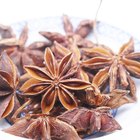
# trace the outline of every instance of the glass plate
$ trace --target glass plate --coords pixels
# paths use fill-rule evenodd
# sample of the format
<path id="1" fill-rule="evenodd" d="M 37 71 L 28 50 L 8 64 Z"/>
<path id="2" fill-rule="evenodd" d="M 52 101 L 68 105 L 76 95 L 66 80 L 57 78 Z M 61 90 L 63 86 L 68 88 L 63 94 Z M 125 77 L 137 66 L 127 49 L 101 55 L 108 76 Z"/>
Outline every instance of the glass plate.
<path id="1" fill-rule="evenodd" d="M 86 140 L 90 139 L 90 140 L 96 137 L 99 137 L 95 139 L 102 140 L 117 139 L 128 138 L 129 138 L 134 135 L 139 134 L 140 133 L 136 133 L 139 128 L 140 122 L 140 112 L 139 105 L 140 107 L 140 102 L 137 102 L 137 103 L 125 105 L 119 108 L 116 117 L 115 117 L 122 127 L 122 130 L 111 133 L 112 134 L 102 136 L 102 133 L 98 133 L 92 136 L 85 138 Z M 37 33 L 39 32 L 37 31 L 50 31 L 59 32 L 63 34 L 65 34 L 63 29 L 61 17 L 46 17 L 48 18 L 37 19 L 26 21 L 24 21 L 17 23 L 11 25 L 15 32 L 17 36 L 18 37 L 21 31 L 25 24 L 28 24 L 29 30 L 29 38 L 27 42 L 28 45 L 34 41 L 40 41 L 47 40 Z M 129 40 L 132 35 L 118 28 L 112 26 L 108 24 L 102 22 L 98 22 L 97 25 L 96 34 L 98 41 L 100 44 L 104 44 L 108 46 L 113 49 L 116 54 L 122 45 L 123 44 Z M 3 137 L 3 140 L 9 140 L 10 138 L 16 140 L 22 140 L 26 138 L 20 138 L 0 131 L 0 137 Z M 83 19 L 75 17 L 76 18 L 72 17 L 71 20 L 75 28 L 78 24 Z M 134 37 L 135 49 L 135 50 L 140 52 L 140 41 L 135 38 Z M 5 120 L 1 120 L 0 123 L 0 130 L 9 126 L 9 125 Z M 138 101 L 140 98 L 140 93 L 138 96 L 138 91 L 140 91 L 140 83 L 138 80 L 134 79 L 135 82 L 137 87 L 137 91 Z M 95 42 L 96 40 L 93 33 L 92 33 L 87 37 L 90 39 L 94 41 Z"/>

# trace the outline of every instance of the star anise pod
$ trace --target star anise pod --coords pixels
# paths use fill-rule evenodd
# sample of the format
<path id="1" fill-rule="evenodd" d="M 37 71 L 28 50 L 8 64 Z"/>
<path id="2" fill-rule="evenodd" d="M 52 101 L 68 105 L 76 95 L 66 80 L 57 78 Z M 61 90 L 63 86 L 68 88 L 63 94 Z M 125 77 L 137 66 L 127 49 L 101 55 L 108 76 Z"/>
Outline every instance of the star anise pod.
<path id="1" fill-rule="evenodd" d="M 40 114 L 41 115 L 30 116 L 32 117 L 27 117 L 23 118 L 15 123 L 15 124 L 8 128 L 4 130 L 3 131 L 7 133 L 13 134 L 14 135 L 31 139 L 38 140 L 73 140 L 81 140 L 73 126 L 69 125 L 69 124 L 58 119 L 52 117 L 48 117 L 44 115 L 44 116 Z"/>
<path id="2" fill-rule="evenodd" d="M 46 38 L 52 42 L 56 41 L 66 47 L 69 45 L 69 38 L 73 37 L 71 36 L 76 36 L 77 38 L 77 42 L 75 43 L 79 46 L 77 47 L 93 47 L 95 45 L 92 41 L 85 39 L 90 33 L 92 30 L 94 25 L 94 21 L 92 20 L 84 20 L 79 23 L 78 27 L 77 27 L 74 31 L 73 26 L 68 16 L 67 15 L 63 15 L 63 24 L 66 35 L 62 35 L 61 33 L 53 32 L 41 31 L 40 34 L 44 36 Z"/>
<path id="3" fill-rule="evenodd" d="M 41 95 L 42 97 L 41 104 L 41 108 L 43 113 L 48 113 L 53 107 L 56 101 L 57 97 L 62 104 L 66 109 L 72 109 L 76 107 L 77 105 L 76 99 L 74 97 L 74 91 L 81 90 L 83 90 L 90 86 L 90 83 L 76 78 L 75 77 L 77 73 L 77 69 L 76 67 L 72 67 L 72 61 L 73 57 L 72 53 L 71 53 L 67 55 L 58 63 L 53 54 L 49 48 L 47 48 L 45 52 L 44 58 L 45 62 L 45 68 L 41 68 L 36 66 L 25 66 L 25 69 L 27 72 L 32 78 L 27 81 L 21 88 L 21 89 L 24 93 L 24 95 L 33 98 L 36 96 Z"/>
<path id="4" fill-rule="evenodd" d="M 0 119 L 3 118 L 7 117 L 10 114 L 20 106 L 18 98 L 17 91 L 19 80 L 19 75 L 16 67 L 12 61 L 5 52 L 3 52 L 0 58 Z"/>
<path id="5" fill-rule="evenodd" d="M 75 127 L 76 131 L 81 135 L 84 136 L 88 134 L 93 134 L 95 132 L 110 132 L 121 129 L 120 125 L 117 122 L 112 116 L 109 112 L 110 108 L 106 107 L 102 107 L 94 109 L 80 108 L 76 108 L 72 110 L 64 112 L 63 114 L 57 117 L 59 119 L 66 122 L 71 125 Z"/>
<path id="6" fill-rule="evenodd" d="M 99 70 L 97 74 L 94 76 L 93 81 L 97 86 L 101 88 L 103 87 L 107 88 L 108 86 L 104 84 L 110 83 L 109 84 L 109 90 L 111 93 L 115 88 L 122 89 L 130 90 L 130 91 L 129 95 L 133 98 L 132 99 L 136 100 L 135 92 L 136 90 L 135 84 L 131 78 L 130 75 L 137 78 L 140 78 L 140 63 L 138 58 L 140 54 L 134 52 L 134 42 L 132 38 L 131 38 L 128 43 L 124 44 L 120 49 L 119 53 L 118 54 L 114 54 L 111 49 L 108 48 L 103 46 L 96 47 L 89 49 L 84 49 L 85 55 L 91 56 L 91 58 L 82 62 L 83 67 L 84 67 L 95 70 Z"/>
<path id="7" fill-rule="evenodd" d="M 44 66 L 43 63 L 43 52 L 41 51 L 43 47 L 44 48 L 46 47 L 50 44 L 47 42 L 34 42 L 31 44 L 27 46 L 26 47 L 26 42 L 28 38 L 28 29 L 27 24 L 23 29 L 19 37 L 19 39 L 15 40 L 8 40 L 8 39 L 3 41 L 2 39 L 0 42 L 0 44 L 4 46 L 5 46 L 5 48 L 8 54 L 11 58 L 13 61 L 17 66 L 20 72 L 20 74 L 23 74 L 25 72 L 23 68 L 24 65 L 28 65 L 32 64 L 30 65 Z"/>

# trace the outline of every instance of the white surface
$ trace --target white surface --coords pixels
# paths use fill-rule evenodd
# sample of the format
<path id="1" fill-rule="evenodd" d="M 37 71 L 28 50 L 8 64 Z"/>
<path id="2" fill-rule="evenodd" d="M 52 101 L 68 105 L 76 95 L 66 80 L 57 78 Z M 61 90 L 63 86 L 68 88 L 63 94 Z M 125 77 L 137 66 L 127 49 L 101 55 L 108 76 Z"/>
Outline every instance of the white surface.
<path id="1" fill-rule="evenodd" d="M 95 16 L 95 12 L 99 3 L 99 0 L 0 0 L 0 23 L 5 24 L 9 24 L 23 20 L 51 16 L 61 16 L 62 14 L 66 14 L 72 16 L 89 18 L 93 18 L 93 20 Z M 103 1 L 98 17 L 99 20 L 104 21 L 110 24 L 120 28 L 130 33 L 134 36 L 138 38 L 140 41 L 140 21 L 139 16 L 140 10 L 139 5 L 140 5 L 138 0 L 103 0 Z M 127 105 L 120 108 L 119 113 L 116 118 L 122 126 L 123 130 L 114 133 L 97 139 L 102 140 L 117 140 L 132 139 L 138 140 L 139 138 L 140 115 L 140 97 L 139 97 L 137 103 L 132 105 Z M 1 132 L 0 133 L 0 140 L 8 140 L 13 137 L 14 140 L 16 140 L 16 139 L 16 138 L 10 135 L 6 135 Z M 140 96 L 140 87 L 138 87 L 140 84 L 140 80 L 137 83 L 137 95 Z M 19 140 L 19 138 L 18 137 L 17 140 Z"/>

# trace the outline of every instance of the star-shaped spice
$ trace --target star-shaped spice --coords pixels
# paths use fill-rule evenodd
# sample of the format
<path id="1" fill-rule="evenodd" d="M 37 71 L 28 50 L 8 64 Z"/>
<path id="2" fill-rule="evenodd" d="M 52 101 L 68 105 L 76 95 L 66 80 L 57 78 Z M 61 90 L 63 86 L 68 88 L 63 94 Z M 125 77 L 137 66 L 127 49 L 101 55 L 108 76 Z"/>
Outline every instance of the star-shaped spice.
<path id="1" fill-rule="evenodd" d="M 117 108 L 125 104 L 134 102 L 136 99 L 135 91 L 136 89 L 134 81 L 131 79 L 131 75 L 140 79 L 140 53 L 134 53 L 134 43 L 132 39 L 127 43 L 122 46 L 118 54 L 116 54 L 109 48 L 103 45 L 98 45 L 86 39 L 88 35 L 92 30 L 94 21 L 90 20 L 85 20 L 81 22 L 75 30 L 68 16 L 64 15 L 63 18 L 63 23 L 65 35 L 55 32 L 39 32 L 50 41 L 48 42 L 35 42 L 28 46 L 26 43 L 28 38 L 28 30 L 27 26 L 24 27 L 18 39 L 14 36 L 13 36 L 11 28 L 0 25 L 0 33 L 1 37 L 0 42 L 0 53 L 5 49 L 7 53 L 3 52 L 0 61 L 0 119 L 3 118 L 10 119 L 10 122 L 15 123 L 11 126 L 3 131 L 14 135 L 37 140 L 41 139 L 44 140 L 80 140 L 79 136 L 83 137 L 96 132 L 110 132 L 121 129 L 120 125 L 116 121 L 111 114 L 112 109 Z M 19 84 L 19 77 L 15 63 L 18 67 L 21 75 Z M 7 54 L 13 59 L 14 63 L 10 59 Z M 49 46 L 51 48 L 44 49 Z M 24 74 L 25 70 L 27 73 Z"/>
<path id="2" fill-rule="evenodd" d="M 87 56 L 92 58 L 86 60 L 82 62 L 83 67 L 84 67 L 95 70 L 99 70 L 98 72 L 93 79 L 93 81 L 92 82 L 102 89 L 103 87 L 107 88 L 107 81 L 109 81 L 109 91 L 112 92 L 115 88 L 122 89 L 130 90 L 129 96 L 131 96 L 135 101 L 136 97 L 135 95 L 136 89 L 135 84 L 131 78 L 130 75 L 137 78 L 140 78 L 140 66 L 139 57 L 140 53 L 135 53 L 134 50 L 134 42 L 132 38 L 131 38 L 128 43 L 124 44 L 120 49 L 119 53 L 118 54 L 114 54 L 111 49 L 101 46 L 83 50 Z M 105 85 L 106 83 L 106 87 Z"/>
<path id="3" fill-rule="evenodd" d="M 121 129 L 120 125 L 117 122 L 112 116 L 109 112 L 110 108 L 106 107 L 101 107 L 94 109 L 80 108 L 76 108 L 72 110 L 64 112 L 63 114 L 57 117 L 59 119 L 66 122 L 71 125 L 75 127 L 76 131 L 81 135 L 84 136 L 88 134 L 93 134 L 95 132 L 110 132 Z"/>
<path id="4" fill-rule="evenodd" d="M 17 109 L 19 106 L 19 102 L 17 92 L 17 88 L 19 81 L 19 75 L 16 67 L 12 61 L 5 52 L 3 52 L 0 58 L 0 119 L 3 118 L 7 117 L 11 112 L 12 114 L 12 111 Z"/>
<path id="5" fill-rule="evenodd" d="M 4 46 L 5 46 L 5 48 L 7 52 L 13 61 L 17 66 L 20 72 L 20 74 L 23 74 L 25 72 L 23 68 L 24 65 L 28 65 L 32 64 L 30 65 L 44 66 L 43 63 L 43 54 L 42 49 L 48 46 L 50 44 L 47 42 L 35 42 L 31 44 L 28 46 L 26 46 L 26 42 L 28 38 L 28 29 L 27 24 L 23 29 L 19 37 L 19 39 L 13 40 L 9 39 L 8 41 L 8 39 L 4 41 L 0 41 L 0 44 Z"/>
<path id="6" fill-rule="evenodd" d="M 48 113 L 53 107 L 56 101 L 57 97 L 63 106 L 67 109 L 72 109 L 76 107 L 77 105 L 76 99 L 74 97 L 74 91 L 81 90 L 83 90 L 90 86 L 90 83 L 84 81 L 76 78 L 77 71 L 77 67 L 72 67 L 72 61 L 73 57 L 72 53 L 71 53 L 67 55 L 58 63 L 53 54 L 49 48 L 47 48 L 45 52 L 44 58 L 45 62 L 45 68 L 41 68 L 36 66 L 25 66 L 25 69 L 27 72 L 32 78 L 27 81 L 21 88 L 25 95 L 33 98 L 34 96 L 41 95 L 42 97 L 41 104 L 42 112 L 44 113 Z"/>
<path id="7" fill-rule="evenodd" d="M 55 118 L 51 117 L 49 117 L 41 115 L 36 115 L 29 118 L 23 118 L 15 123 L 14 125 L 4 130 L 3 131 L 7 133 L 13 134 L 14 135 L 31 139 L 38 140 L 81 140 L 73 126 L 72 126 L 67 123 Z"/>
<path id="8" fill-rule="evenodd" d="M 55 41 L 56 41 L 66 47 L 68 47 L 69 43 L 69 38 L 74 37 L 72 36 L 76 36 L 77 40 L 76 43 L 78 47 L 93 47 L 95 44 L 89 40 L 87 39 L 85 39 L 91 32 L 93 30 L 94 22 L 93 20 L 85 20 L 81 21 L 75 30 L 74 29 L 74 28 L 68 16 L 67 15 L 63 15 L 63 19 L 62 17 L 64 30 L 66 34 L 67 35 L 62 35 L 61 33 L 55 32 L 40 31 L 41 36 L 42 35 L 53 43 Z"/>

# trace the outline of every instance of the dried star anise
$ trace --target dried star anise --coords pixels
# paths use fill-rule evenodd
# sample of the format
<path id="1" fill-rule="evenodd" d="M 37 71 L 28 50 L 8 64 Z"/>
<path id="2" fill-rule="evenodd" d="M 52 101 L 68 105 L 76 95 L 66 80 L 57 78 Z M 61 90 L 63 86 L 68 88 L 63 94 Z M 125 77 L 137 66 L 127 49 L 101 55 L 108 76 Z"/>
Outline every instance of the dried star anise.
<path id="1" fill-rule="evenodd" d="M 73 68 L 72 65 L 72 55 L 71 53 L 67 55 L 58 63 L 54 56 L 49 48 L 47 48 L 45 52 L 44 58 L 45 62 L 45 68 L 41 68 L 36 66 L 25 66 L 25 69 L 29 75 L 31 75 L 32 78 L 27 81 L 21 88 L 21 89 L 24 93 L 24 95 L 31 97 L 38 96 L 36 95 L 41 95 L 42 97 L 41 104 L 41 108 L 43 113 L 48 113 L 53 107 L 56 101 L 57 97 L 58 97 L 63 106 L 67 109 L 71 109 L 77 106 L 77 103 L 75 98 L 74 97 L 74 90 L 81 90 L 85 89 L 90 86 L 90 83 L 84 81 L 79 79 L 75 78 L 75 76 L 77 72 L 77 68 Z"/>
<path id="2" fill-rule="evenodd" d="M 102 89 L 102 87 L 104 88 L 108 87 L 108 84 L 106 83 L 109 83 L 109 91 L 112 92 L 115 88 L 122 89 L 130 90 L 130 92 L 129 94 L 133 100 L 136 100 L 135 92 L 136 92 L 135 84 L 134 83 L 130 76 L 131 74 L 133 77 L 140 78 L 140 64 L 139 59 L 136 59 L 139 57 L 139 53 L 135 53 L 134 50 L 134 43 L 132 38 L 131 38 L 128 43 L 124 44 L 120 49 L 119 53 L 118 54 L 114 54 L 111 49 L 108 48 L 103 46 L 96 47 L 88 49 L 88 48 L 83 50 L 83 53 L 89 57 L 91 57 L 91 58 L 82 62 L 83 67 L 89 68 L 90 69 L 99 70 L 95 76 L 94 77 L 92 82 Z M 107 84 L 106 85 L 106 86 L 103 85 Z"/>
<path id="3" fill-rule="evenodd" d="M 69 16 L 63 15 L 63 24 L 66 35 L 62 35 L 62 34 L 56 32 L 52 32 L 42 31 L 39 33 L 42 35 L 46 38 L 52 42 L 56 41 L 66 47 L 68 47 L 69 43 L 69 38 L 74 37 L 72 36 L 76 36 L 77 40 L 76 41 L 77 46 L 80 47 L 93 47 L 95 44 L 87 39 L 85 39 L 89 34 L 92 30 L 94 25 L 94 21 L 92 20 L 85 20 L 81 21 L 77 28 L 76 28 L 74 32 L 73 27 L 73 26 L 71 22 L 68 17 Z"/>
<path id="4" fill-rule="evenodd" d="M 57 118 L 49 117 L 41 115 L 32 115 L 31 117 L 27 117 L 23 118 L 15 123 L 14 125 L 2 131 L 18 136 L 32 139 L 37 140 L 81 140 L 73 126 L 69 125 L 69 124 L 58 119 Z"/>
<path id="5" fill-rule="evenodd" d="M 20 35 L 18 40 L 14 40 L 8 39 L 3 41 L 2 39 L 0 42 L 0 44 L 4 46 L 5 46 L 5 48 L 8 54 L 11 58 L 13 61 L 17 66 L 20 72 L 20 74 L 26 73 L 25 72 L 23 68 L 24 65 L 31 65 L 44 66 L 43 63 L 43 51 L 42 53 L 41 49 L 46 47 L 50 44 L 47 42 L 34 42 L 28 46 L 26 48 L 25 44 L 28 38 L 28 29 L 27 24 L 23 29 Z"/>
<path id="6" fill-rule="evenodd" d="M 3 118 L 7 117 L 11 112 L 12 114 L 12 111 L 17 109 L 20 106 L 17 93 L 17 88 L 19 81 L 19 75 L 16 67 L 12 61 L 5 52 L 3 52 L 0 58 L 0 119 Z"/>
<path id="7" fill-rule="evenodd" d="M 87 20 L 81 21 L 77 28 L 75 30 L 68 16 L 64 15 L 62 21 L 65 34 L 44 31 L 39 33 L 49 40 L 49 42 L 38 41 L 31 44 L 30 45 L 26 44 L 28 37 L 28 29 L 27 24 L 23 29 L 18 39 L 14 35 L 11 27 L 0 25 L 0 54 L 2 53 L 0 60 L 0 119 L 5 118 L 14 124 L 10 127 L 4 130 L 6 132 L 18 136 L 38 140 L 81 140 L 79 136 L 84 137 L 97 132 L 111 132 L 122 129 L 113 117 L 111 111 L 127 103 L 133 103 L 136 99 L 136 87 L 134 82 L 131 77 L 132 76 L 140 79 L 140 52 L 134 53 L 134 42 L 132 38 L 125 44 L 121 47 L 119 53 L 115 54 L 111 49 L 103 45 L 96 44 L 86 38 L 94 28 L 95 22 L 92 20 Z M 20 77 L 17 68 L 18 67 L 20 73 Z"/>
<path id="8" fill-rule="evenodd" d="M 57 117 L 59 119 L 66 122 L 71 125 L 74 126 L 78 133 L 82 135 L 83 136 L 87 134 L 91 134 L 95 132 L 110 132 L 121 129 L 120 125 L 119 125 L 111 115 L 109 112 L 110 108 L 106 107 L 102 107 L 94 109 L 80 108 L 76 108 L 72 110 L 64 112 L 63 114 Z"/>

